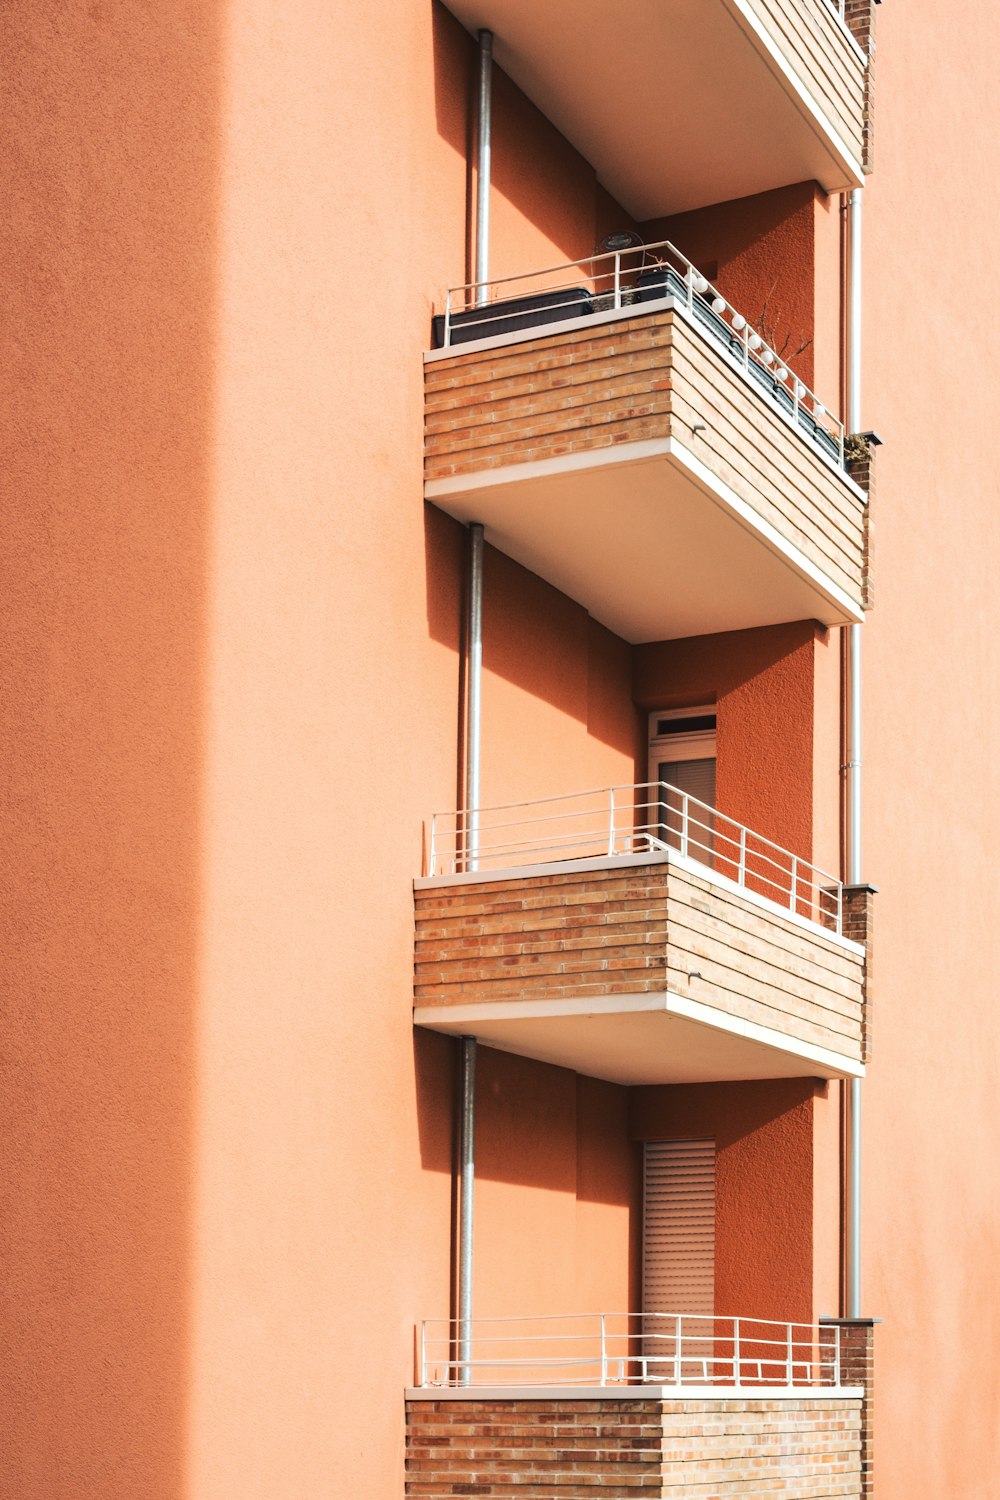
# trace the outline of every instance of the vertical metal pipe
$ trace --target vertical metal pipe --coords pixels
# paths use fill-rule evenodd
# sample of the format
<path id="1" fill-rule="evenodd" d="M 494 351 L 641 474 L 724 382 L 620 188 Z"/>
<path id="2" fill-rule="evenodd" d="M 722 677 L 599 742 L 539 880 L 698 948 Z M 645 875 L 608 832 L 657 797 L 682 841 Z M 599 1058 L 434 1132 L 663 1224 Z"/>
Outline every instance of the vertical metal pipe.
<path id="1" fill-rule="evenodd" d="M 472 870 L 478 869 L 481 738 L 483 565 L 484 551 L 484 526 L 474 522 L 469 528 L 468 610 L 466 636 L 466 727 L 465 760 L 466 782 L 465 809 L 465 869 Z"/>
<path id="2" fill-rule="evenodd" d="M 473 1250 L 475 1151 L 474 1137 L 477 1040 L 473 1036 L 462 1037 L 461 1066 L 460 1168 L 459 1240 L 458 1272 L 459 1380 L 462 1386 L 471 1384 L 473 1281 Z"/>
<path id="3" fill-rule="evenodd" d="M 465 815 L 465 869 L 478 869 L 481 735 L 482 622 L 484 527 L 476 522 L 469 527 L 468 605 L 466 634 Z M 471 1384 L 474 1193 L 475 1155 L 474 1151 L 476 1038 L 463 1036 L 461 1058 L 459 1152 L 460 1188 L 459 1198 L 458 1257 L 459 1380 L 461 1385 Z"/>
<path id="4" fill-rule="evenodd" d="M 860 1079 L 850 1079 L 847 1092 L 846 1127 L 846 1173 L 847 1177 L 845 1238 L 847 1251 L 844 1281 L 844 1316 L 858 1319 L 861 1315 L 861 1287 L 862 1209 L 861 1199 L 863 1118 L 862 1113 L 862 1085 Z"/>
<path id="5" fill-rule="evenodd" d="M 856 188 L 850 194 L 849 215 L 849 288 L 848 329 L 848 378 L 847 382 L 848 400 L 847 425 L 850 433 L 861 431 L 861 357 L 862 333 L 862 191 Z"/>
<path id="6" fill-rule="evenodd" d="M 493 33 L 487 30 L 479 30 L 479 49 L 478 103 L 477 118 L 477 168 L 475 266 L 474 282 L 479 283 L 476 292 L 476 306 L 483 306 L 487 301 L 487 290 L 484 284 L 489 278 L 489 254 L 492 110 L 492 59 Z"/>
<path id="7" fill-rule="evenodd" d="M 862 1200 L 862 1081 L 852 1078 L 845 1091 L 844 1190 L 844 1315 L 855 1318 L 861 1315 Z M 847 712 L 847 820 L 846 859 L 848 883 L 859 884 L 862 878 L 862 646 L 861 625 L 849 626 Z M 862 317 L 862 193 L 857 188 L 850 194 L 847 341 L 847 428 L 851 434 L 861 431 Z"/>

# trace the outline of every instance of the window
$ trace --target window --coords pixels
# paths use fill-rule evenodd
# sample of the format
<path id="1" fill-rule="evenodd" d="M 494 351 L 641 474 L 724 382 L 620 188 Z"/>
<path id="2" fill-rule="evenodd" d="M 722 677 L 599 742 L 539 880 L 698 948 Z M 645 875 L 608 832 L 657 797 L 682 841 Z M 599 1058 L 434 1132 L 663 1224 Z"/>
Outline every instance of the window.
<path id="1" fill-rule="evenodd" d="M 657 807 L 650 821 L 657 827 L 657 836 L 668 845 L 704 862 L 711 861 L 714 844 L 714 821 L 709 810 L 716 806 L 716 709 L 711 705 L 706 707 L 655 712 L 649 718 L 649 781 L 660 785 L 661 789 L 650 797 Z M 663 783 L 675 790 L 662 791 Z"/>

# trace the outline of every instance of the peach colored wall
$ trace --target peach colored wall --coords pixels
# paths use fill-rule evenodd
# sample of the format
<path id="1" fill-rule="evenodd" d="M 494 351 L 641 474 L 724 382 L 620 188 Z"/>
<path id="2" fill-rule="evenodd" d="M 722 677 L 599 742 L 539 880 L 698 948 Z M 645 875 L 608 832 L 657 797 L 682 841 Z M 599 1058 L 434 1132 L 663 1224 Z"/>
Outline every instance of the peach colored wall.
<path id="1" fill-rule="evenodd" d="M 478 1317 L 494 1317 L 628 1309 L 637 1304 L 640 1182 L 640 1156 L 628 1132 L 628 1089 L 486 1048 L 479 1048 L 477 1072 L 477 1139 L 475 1306 Z"/>
<path id="2" fill-rule="evenodd" d="M 635 227 L 634 221 L 600 184 L 591 165 L 566 141 L 499 67 L 494 69 L 492 107 L 490 279 L 517 276 L 591 256 L 606 233 Z M 479 57 L 475 42 L 439 3 L 433 9 L 438 124 L 449 143 L 465 157 L 476 150 L 470 103 L 474 104 Z M 440 306 L 447 288 L 474 278 L 473 200 L 475 167 L 470 167 L 469 212 L 456 219 L 455 198 L 439 204 L 444 239 L 459 225 L 466 225 L 465 259 L 462 264 L 444 261 L 445 276 L 433 287 Z"/>
<path id="3" fill-rule="evenodd" d="M 494 549 L 487 548 L 484 570 L 483 631 L 483 743 L 481 767 L 482 803 L 488 806 L 632 782 L 643 754 L 645 726 L 631 699 L 631 647 L 595 621 L 579 605 Z"/>
<path id="4" fill-rule="evenodd" d="M 984 279 L 1000 236 L 1000 206 L 992 186 L 1000 166 L 1000 142 L 993 124 L 998 18 L 995 5 L 971 0 L 959 28 L 943 25 L 933 5 L 882 6 L 878 13 L 876 169 L 865 191 L 865 376 L 862 421 L 880 432 L 876 606 L 865 625 L 865 876 L 878 886 L 874 1061 L 866 1084 L 864 1309 L 885 1320 L 877 1332 L 877 1481 L 879 1500 L 906 1500 L 922 1494 L 993 1500 L 1000 1443 L 1000 1304 L 995 1293 L 1000 1252 L 1000 1083 L 997 831 L 1000 827 L 1000 642 L 996 587 L 1000 541 L 995 440 L 998 366 Z M 927 357 L 930 324 L 947 330 L 947 347 L 961 362 L 961 376 Z"/>
<path id="5" fill-rule="evenodd" d="M 813 1316 L 813 1149 L 814 1085 L 811 1080 L 786 1080 L 636 1088 L 631 1091 L 631 1130 L 636 1140 L 714 1138 L 716 1142 L 716 1315 L 810 1322 Z"/>
<path id="6" fill-rule="evenodd" d="M 192 1193 L 198 1170 L 197 1026 L 199 1003 L 209 510 L 212 485 L 214 288 L 219 242 L 216 189 L 221 127 L 221 20 L 217 6 L 110 6 L 104 25 L 88 7 L 38 4 L 5 16 L 9 99 L 3 145 L 5 308 L 0 334 L 6 388 L 0 434 L 5 500 L 3 758 L 3 1086 L 0 1092 L 0 1220 L 3 1226 L 0 1493 L 30 1500 L 117 1495 L 162 1500 L 184 1493 L 189 1409 Z"/>
<path id="7" fill-rule="evenodd" d="M 814 749 L 813 714 L 817 628 L 810 621 L 634 647 L 633 691 L 636 703 L 649 711 L 717 701 L 717 804 L 726 814 L 803 857 L 812 858 Z"/>
<path id="8" fill-rule="evenodd" d="M 5 1305 L 0 1489 L 23 1500 L 227 1500 L 402 1491 L 402 1386 L 411 1373 L 414 1318 L 449 1306 L 453 1048 L 411 1028 L 411 892 L 426 812 L 455 805 L 461 540 L 421 505 L 421 362 L 434 296 L 465 276 L 469 44 L 441 6 L 295 0 L 293 5 L 116 1 L 70 8 L 43 0 L 7 27 L 14 105 L 5 142 L 9 316 L 5 319 L 7 530 L 14 566 L 4 591 L 10 653 L 5 700 L 7 943 L 3 1148 Z M 498 79 L 495 270 L 516 269 L 587 250 L 620 217 L 581 160 Z M 575 636 L 573 702 L 564 712 L 523 678 L 514 722 L 546 739 L 560 715 L 572 770 L 588 783 L 632 756 L 610 670 L 620 648 L 589 625 Z M 604 1202 L 610 1170 L 588 1133 L 563 1139 L 583 1185 L 570 1213 L 582 1246 L 617 1240 L 621 1206 Z M 589 1295 L 603 1253 L 584 1256 Z"/>
<path id="9" fill-rule="evenodd" d="M 421 362 L 433 303 L 466 269 L 470 44 L 441 6 L 367 0 L 222 3 L 40 0 L 7 16 L 6 250 L 4 475 L 7 481 L 6 921 L 3 1129 L 4 1318 L 2 1491 L 24 1500 L 281 1500 L 402 1491 L 402 1403 L 415 1317 L 447 1308 L 450 1284 L 453 1048 L 410 1025 L 411 889 L 426 811 L 455 803 L 461 538 L 421 505 Z M 866 1085 L 866 1310 L 880 1315 L 880 1500 L 929 1494 L 991 1500 L 1000 1425 L 996 1064 L 996 848 L 1000 654 L 995 626 L 995 371 L 980 287 L 1000 225 L 991 192 L 994 7 L 974 0 L 950 30 L 928 5 L 881 8 L 878 169 L 867 189 L 866 422 L 881 429 L 878 606 L 866 625 L 866 874 L 880 885 L 876 1064 Z M 620 645 L 499 563 L 491 599 L 533 600 L 515 645 L 488 627 L 484 789 L 546 790 L 569 774 L 598 782 L 633 754 Z M 573 1232 L 580 1299 L 622 1284 L 628 1270 L 622 1138 L 595 1125 L 620 1118 L 620 1097 L 561 1079 L 560 1149 L 509 1184 L 498 1164 L 482 1169 L 481 1244 L 497 1246 L 501 1217 Z M 585 165 L 501 78 L 496 94 L 494 274 L 581 254 L 621 218 Z M 818 647 L 792 637 L 765 680 L 717 671 L 721 693 L 771 713 L 766 744 L 811 779 L 818 749 L 801 725 Z M 731 810 L 797 848 L 813 838 L 803 781 L 763 780 L 758 763 Z M 807 194 L 773 219 L 804 309 L 835 253 L 832 209 L 810 263 Z M 494 1248 L 481 1270 L 488 1295 L 513 1295 L 512 1274 Z M 542 621 L 571 683 L 532 657 L 531 627 Z M 542 1104 L 519 1067 L 503 1108 Z M 641 661 L 642 692 L 670 686 Z"/>

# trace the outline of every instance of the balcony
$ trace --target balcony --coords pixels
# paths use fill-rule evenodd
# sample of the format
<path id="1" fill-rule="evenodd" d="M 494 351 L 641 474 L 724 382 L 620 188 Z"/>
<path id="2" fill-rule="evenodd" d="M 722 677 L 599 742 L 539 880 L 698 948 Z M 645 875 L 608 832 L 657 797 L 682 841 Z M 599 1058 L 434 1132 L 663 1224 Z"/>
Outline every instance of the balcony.
<path id="1" fill-rule="evenodd" d="M 418 1384 L 407 1392 L 407 1494 L 415 1499 L 470 1493 L 513 1494 L 531 1484 L 530 1493 L 552 1500 L 573 1494 L 671 1496 L 782 1494 L 861 1497 L 871 1462 L 871 1325 L 866 1323 L 805 1325 L 703 1317 L 606 1315 L 473 1321 L 464 1364 L 455 1359 L 457 1329 L 449 1323 L 424 1324 L 418 1332 Z"/>
<path id="2" fill-rule="evenodd" d="M 425 355 L 425 498 L 461 520 L 483 522 L 490 542 L 584 605 L 597 619 L 632 643 L 814 618 L 830 626 L 861 620 L 867 573 L 866 496 L 844 470 L 844 430 L 773 349 L 674 247 L 664 242 L 451 294 L 434 330 L 441 347 Z"/>
<path id="3" fill-rule="evenodd" d="M 861 185 L 867 58 L 845 22 L 843 0 L 670 0 L 637 0 L 626 9 L 571 0 L 448 0 L 449 8 L 468 29 L 492 28 L 498 62 L 542 111 L 594 166 L 601 182 L 639 222 L 749 195 L 791 183 L 816 180 L 829 194 Z"/>
<path id="4" fill-rule="evenodd" d="M 415 882 L 415 1024 L 455 1035 L 475 1035 L 488 1045 L 622 1084 L 683 1083 L 799 1076 L 837 1078 L 863 1076 L 868 1052 L 868 956 L 871 933 L 871 888 L 845 887 L 813 866 L 674 787 L 646 784 L 570 795 L 529 804 L 433 818 L 429 829 L 427 874 Z"/>

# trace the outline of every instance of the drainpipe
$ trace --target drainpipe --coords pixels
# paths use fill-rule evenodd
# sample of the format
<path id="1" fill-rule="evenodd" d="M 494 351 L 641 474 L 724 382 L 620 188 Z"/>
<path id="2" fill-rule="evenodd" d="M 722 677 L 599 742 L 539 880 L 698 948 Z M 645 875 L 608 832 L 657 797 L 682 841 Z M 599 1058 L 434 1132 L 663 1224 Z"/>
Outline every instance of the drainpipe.
<path id="1" fill-rule="evenodd" d="M 480 30 L 478 34 L 479 47 L 477 150 L 476 228 L 474 281 L 479 284 L 476 290 L 476 306 L 484 306 L 487 301 L 487 290 L 484 284 L 489 280 L 489 247 L 492 119 L 491 115 L 492 93 L 492 59 L 493 33 L 487 30 Z"/>
<path id="2" fill-rule="evenodd" d="M 482 651 L 482 617 L 484 526 L 476 522 L 469 527 L 468 609 L 466 635 L 465 851 L 464 866 L 468 872 L 478 869 L 479 835 Z M 475 1158 L 474 1144 L 475 1108 L 476 1037 L 464 1036 L 461 1043 L 461 1061 L 459 1147 L 460 1175 L 458 1273 L 458 1332 L 459 1378 L 461 1386 L 471 1384 L 474 1196 Z"/>
<path id="3" fill-rule="evenodd" d="M 861 1317 L 862 1167 L 862 1085 L 860 1079 L 851 1079 L 846 1088 L 844 1159 L 844 1315 L 850 1318 Z M 862 882 L 862 641 L 861 626 L 853 623 L 849 628 L 847 674 L 847 814 L 846 869 L 848 884 L 856 885 Z M 861 431 L 862 279 L 862 195 L 859 189 L 852 190 L 849 201 L 847 354 L 847 426 L 850 434 Z"/>
<path id="4" fill-rule="evenodd" d="M 482 614 L 484 526 L 474 522 L 469 528 L 468 606 L 465 651 L 466 708 L 465 741 L 465 870 L 474 871 L 478 868 L 481 736 Z M 472 1035 L 461 1038 L 461 1067 L 459 1133 L 460 1188 L 458 1238 L 458 1342 L 459 1380 L 462 1387 L 471 1384 L 475 1143 L 475 1091 L 477 1040 Z M 489 273 L 489 234 L 491 166 L 492 32 L 479 31 L 475 269 L 476 306 L 486 304 Z"/>
<path id="5" fill-rule="evenodd" d="M 475 1037 L 465 1036 L 461 1041 L 460 1186 L 458 1282 L 458 1331 L 459 1379 L 462 1386 L 471 1385 L 473 1252 L 473 1224 L 475 1159 L 474 1140 L 475 1118 L 475 1086 L 477 1042 Z"/>

